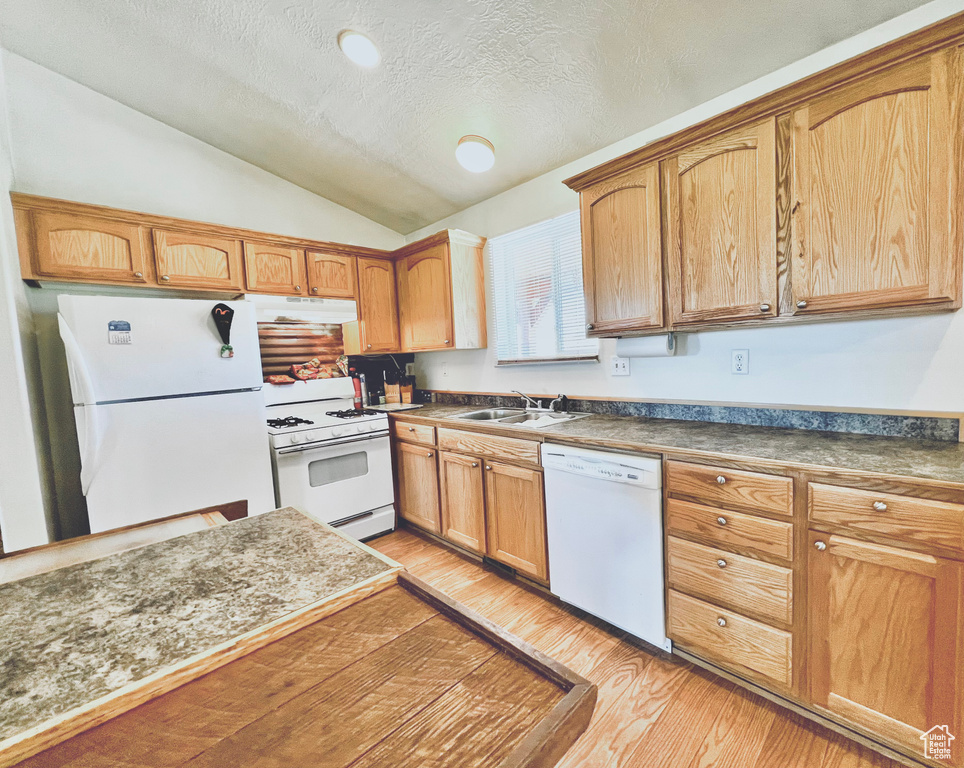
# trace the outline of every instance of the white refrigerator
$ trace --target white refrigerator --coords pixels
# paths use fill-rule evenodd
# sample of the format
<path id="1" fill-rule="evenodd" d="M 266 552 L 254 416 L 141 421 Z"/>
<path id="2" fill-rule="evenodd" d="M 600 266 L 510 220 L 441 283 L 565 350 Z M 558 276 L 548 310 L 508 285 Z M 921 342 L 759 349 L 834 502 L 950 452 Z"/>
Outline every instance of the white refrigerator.
<path id="1" fill-rule="evenodd" d="M 236 501 L 247 501 L 249 515 L 273 509 L 274 497 L 264 400 L 261 391 L 263 379 L 254 308 L 247 302 L 225 302 L 234 312 L 230 335 L 233 357 L 221 357 L 222 339 L 211 315 L 217 301 L 62 295 L 58 298 L 60 333 L 65 346 L 81 459 L 81 487 L 86 499 L 91 533 L 99 532 Z"/>

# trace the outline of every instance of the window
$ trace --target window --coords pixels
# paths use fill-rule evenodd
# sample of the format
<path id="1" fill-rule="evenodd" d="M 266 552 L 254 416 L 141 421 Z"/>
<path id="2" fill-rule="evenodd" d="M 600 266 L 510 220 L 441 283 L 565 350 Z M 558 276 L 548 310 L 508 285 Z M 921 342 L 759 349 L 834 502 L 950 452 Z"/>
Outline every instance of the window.
<path id="1" fill-rule="evenodd" d="M 490 240 L 489 252 L 496 324 L 496 352 L 498 365 L 559 360 L 597 360 L 598 340 L 586 339 L 579 214 L 575 211 Z"/>

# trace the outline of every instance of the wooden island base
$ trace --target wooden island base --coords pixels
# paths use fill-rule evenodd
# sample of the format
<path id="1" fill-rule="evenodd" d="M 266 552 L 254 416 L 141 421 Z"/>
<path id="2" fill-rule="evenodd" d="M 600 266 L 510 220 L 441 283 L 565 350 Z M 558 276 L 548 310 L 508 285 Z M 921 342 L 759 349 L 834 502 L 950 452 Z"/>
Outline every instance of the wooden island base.
<path id="1" fill-rule="evenodd" d="M 596 686 L 403 571 L 395 585 L 26 760 L 23 768 L 74 766 L 232 766 L 236 768 L 302 765 L 329 767 L 452 765 L 513 768 L 553 766 L 587 727 L 595 704 Z"/>

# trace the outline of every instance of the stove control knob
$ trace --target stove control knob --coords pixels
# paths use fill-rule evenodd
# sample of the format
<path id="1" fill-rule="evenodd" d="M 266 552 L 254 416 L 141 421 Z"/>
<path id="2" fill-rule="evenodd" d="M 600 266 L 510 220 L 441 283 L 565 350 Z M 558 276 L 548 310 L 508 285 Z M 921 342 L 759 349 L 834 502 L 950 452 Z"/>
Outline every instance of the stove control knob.
<path id="1" fill-rule="evenodd" d="M 371 431 L 373 427 L 373 425 L 368 423 L 364 423 L 359 425 L 359 432 Z"/>
<path id="2" fill-rule="evenodd" d="M 289 442 L 294 445 L 294 444 L 300 443 L 302 438 L 301 435 L 297 434 L 292 434 L 289 439 Z"/>
<path id="3" fill-rule="evenodd" d="M 339 427 L 336 427 L 331 430 L 332 437 L 339 437 L 345 433 L 343 428 Z"/>

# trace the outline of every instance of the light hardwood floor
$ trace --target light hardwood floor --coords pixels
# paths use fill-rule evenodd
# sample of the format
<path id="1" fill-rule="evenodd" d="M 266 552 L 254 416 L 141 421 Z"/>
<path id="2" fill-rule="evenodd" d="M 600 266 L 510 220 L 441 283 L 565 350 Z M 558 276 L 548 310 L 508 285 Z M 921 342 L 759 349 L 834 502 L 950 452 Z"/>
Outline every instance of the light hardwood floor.
<path id="1" fill-rule="evenodd" d="M 370 542 L 373 547 L 406 566 L 411 573 L 507 629 L 598 685 L 598 701 L 590 726 L 558 765 L 562 768 L 588 767 L 625 768 L 832 768 L 899 768 L 897 764 L 677 658 L 659 657 L 636 646 L 596 624 L 427 539 L 403 530 Z"/>

